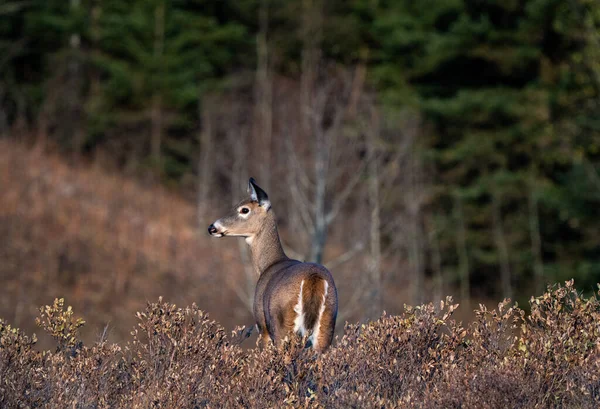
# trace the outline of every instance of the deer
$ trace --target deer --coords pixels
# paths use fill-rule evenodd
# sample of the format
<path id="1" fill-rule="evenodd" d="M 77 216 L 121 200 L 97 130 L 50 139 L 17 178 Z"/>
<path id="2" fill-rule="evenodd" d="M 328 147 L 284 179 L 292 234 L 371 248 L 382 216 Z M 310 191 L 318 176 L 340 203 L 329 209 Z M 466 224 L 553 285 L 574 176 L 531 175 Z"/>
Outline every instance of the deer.
<path id="1" fill-rule="evenodd" d="M 306 347 L 311 347 L 318 352 L 324 352 L 332 343 L 338 308 L 337 291 L 332 274 L 322 265 L 290 259 L 284 252 L 278 232 L 276 217 L 266 192 L 258 186 L 254 178 L 250 178 L 248 185 L 249 197 L 241 201 L 225 216 L 217 220 L 208 227 L 208 234 L 213 237 L 243 237 L 250 248 L 253 267 L 258 277 L 253 306 L 253 312 L 259 336 L 257 343 L 259 347 L 264 348 L 270 340 L 276 345 L 281 345 L 284 340 L 298 333 L 301 337 L 308 336 Z"/>

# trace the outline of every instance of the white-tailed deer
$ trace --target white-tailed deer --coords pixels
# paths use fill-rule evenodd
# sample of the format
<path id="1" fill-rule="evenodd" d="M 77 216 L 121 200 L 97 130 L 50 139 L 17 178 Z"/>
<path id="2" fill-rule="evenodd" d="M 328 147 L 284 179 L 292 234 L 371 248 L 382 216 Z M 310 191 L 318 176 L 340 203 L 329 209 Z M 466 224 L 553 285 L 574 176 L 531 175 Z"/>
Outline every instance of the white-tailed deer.
<path id="1" fill-rule="evenodd" d="M 254 314 L 259 334 L 259 345 L 263 346 L 270 337 L 277 346 L 286 336 L 296 333 L 309 336 L 310 343 L 315 350 L 324 351 L 332 342 L 338 306 L 337 293 L 332 275 L 326 268 L 318 264 L 302 262 L 288 258 L 283 250 L 278 233 L 276 219 L 267 195 L 256 183 L 254 179 L 250 178 L 248 188 L 250 198 L 243 200 L 235 206 L 230 214 L 219 219 L 209 226 L 208 231 L 211 236 L 217 237 L 232 236 L 245 237 L 251 249 L 253 267 L 258 275 L 254 304 Z"/>

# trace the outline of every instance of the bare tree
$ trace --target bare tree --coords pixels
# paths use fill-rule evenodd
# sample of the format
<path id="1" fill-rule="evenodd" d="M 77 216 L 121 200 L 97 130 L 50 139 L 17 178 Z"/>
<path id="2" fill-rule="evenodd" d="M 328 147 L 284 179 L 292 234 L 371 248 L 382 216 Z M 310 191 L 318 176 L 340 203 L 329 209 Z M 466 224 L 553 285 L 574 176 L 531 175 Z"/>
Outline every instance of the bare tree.
<path id="1" fill-rule="evenodd" d="M 241 127 L 238 129 L 230 129 L 228 133 L 228 138 L 234 159 L 232 170 L 230 177 L 231 183 L 231 198 L 233 206 L 238 201 L 240 196 L 239 192 L 247 186 L 248 164 L 246 160 L 248 149 L 246 142 L 247 128 Z M 236 240 L 240 256 L 244 271 L 244 283 L 243 288 L 233 287 L 245 306 L 251 313 L 253 310 L 254 291 L 257 279 L 256 274 L 252 266 L 251 259 L 248 246 L 244 240 Z"/>
<path id="2" fill-rule="evenodd" d="M 318 71 L 320 63 L 323 14 L 323 2 L 319 0 L 303 0 L 302 27 L 302 35 L 303 48 L 302 53 L 301 98 L 303 134 L 315 136 L 314 165 L 315 180 L 313 205 L 314 210 L 311 246 L 309 259 L 322 264 L 323 250 L 326 242 L 327 228 L 325 217 L 325 199 L 329 159 L 329 151 L 326 141 L 327 136 L 321 127 L 324 113 L 324 106 L 314 107 Z"/>
<path id="3" fill-rule="evenodd" d="M 312 91 L 313 99 L 308 110 L 310 130 L 313 137 L 312 154 L 307 162 L 302 162 L 295 151 L 292 135 L 288 136 L 287 146 L 293 173 L 297 182 L 290 192 L 296 203 L 303 204 L 303 224 L 310 239 L 309 260 L 322 263 L 329 227 L 339 215 L 341 210 L 353 193 L 364 173 L 368 161 L 359 159 L 358 154 L 364 147 L 364 141 L 357 135 L 345 134 L 343 126 L 346 120 L 352 120 L 346 116 L 349 102 L 349 93 L 351 82 L 346 74 L 335 78 L 328 78 L 323 84 Z M 313 163 L 312 172 L 308 172 L 305 163 Z"/>
<path id="4" fill-rule="evenodd" d="M 161 152 L 163 132 L 163 105 L 161 90 L 156 88 L 152 96 L 150 117 L 151 121 L 151 155 L 155 161 L 160 161 L 161 157 Z M 154 59 L 159 62 L 164 53 L 165 31 L 165 5 L 164 1 L 159 1 L 156 6 L 154 13 Z"/>
<path id="5" fill-rule="evenodd" d="M 216 166 L 209 167 L 211 176 L 207 174 L 201 175 L 201 179 L 224 178 L 230 183 L 226 190 L 232 206 L 239 201 L 240 193 L 246 189 L 249 171 L 252 164 L 249 160 L 252 156 L 249 144 L 255 142 L 250 139 L 251 133 L 251 110 L 247 101 L 243 101 L 234 91 L 223 97 L 217 98 L 209 97 L 203 112 L 204 134 L 202 138 L 204 142 L 205 152 L 201 166 L 211 162 Z M 253 312 L 254 290 L 257 278 L 251 263 L 249 249 L 245 241 L 239 240 L 235 242 L 238 248 L 239 259 L 242 267 L 241 276 L 233 274 L 230 286 L 248 312 Z M 208 183 L 203 189 L 208 189 L 216 184 Z M 207 200 L 205 196 L 199 200 Z M 217 149 L 215 143 L 220 143 Z M 212 158 L 204 158 L 205 155 Z"/>
<path id="6" fill-rule="evenodd" d="M 326 135 L 321 126 L 323 111 L 311 112 L 314 119 L 313 127 L 310 128 L 315 131 L 315 144 L 314 167 L 315 178 L 314 199 L 314 226 L 311 245 L 310 255 L 310 259 L 318 263 L 322 263 L 323 253 L 327 236 L 327 230 L 328 226 L 325 206 L 327 186 L 327 178 L 329 171 L 329 156 L 331 145 L 327 144 L 328 140 L 332 135 Z"/>
<path id="7" fill-rule="evenodd" d="M 68 63 L 68 75 L 67 80 L 69 84 L 67 87 L 68 99 L 72 116 L 73 132 L 73 152 L 76 156 L 80 154 L 83 148 L 85 137 L 85 132 L 83 126 L 83 113 L 81 109 L 83 102 L 83 83 L 84 79 L 83 74 L 81 46 L 81 34 L 75 31 L 70 34 L 69 43 L 71 54 Z M 81 6 L 81 0 L 70 0 L 70 7 L 73 14 L 79 13 Z"/>
<path id="8" fill-rule="evenodd" d="M 371 318 L 376 318 L 381 314 L 382 304 L 381 279 L 381 216 L 379 188 L 380 189 L 378 148 L 377 146 L 380 126 L 379 115 L 375 107 L 371 107 L 371 126 L 366 130 L 367 142 L 367 149 L 369 162 L 368 169 L 368 204 L 370 212 L 369 224 L 370 238 L 369 259 L 370 291 L 369 304 L 371 308 L 370 315 Z"/>
<path id="9" fill-rule="evenodd" d="M 410 198 L 406 197 L 409 169 L 413 164 L 414 145 L 419 129 L 419 117 L 411 112 L 401 112 L 394 115 L 396 126 L 391 126 L 383 120 L 384 116 L 374 102 L 374 95 L 365 95 L 360 105 L 358 114 L 368 112 L 369 116 L 362 115 L 363 132 L 366 138 L 366 157 L 367 195 L 367 213 L 364 218 L 368 224 L 369 238 L 369 249 L 367 257 L 367 274 L 361 274 L 354 278 L 355 284 L 340 315 L 340 319 L 348 317 L 360 311 L 365 315 L 364 306 L 370 305 L 366 315 L 373 318 L 381 314 L 384 303 L 383 290 L 386 280 L 382 270 L 384 262 L 389 263 L 396 259 L 399 267 L 409 254 L 406 250 L 411 242 L 412 234 L 405 227 L 410 224 L 406 203 L 410 202 Z M 422 192 L 424 199 L 427 192 Z"/>
<path id="10" fill-rule="evenodd" d="M 542 254 L 542 243 L 539 223 L 538 196 L 534 184 L 533 177 L 530 184 L 528 199 L 528 215 L 530 232 L 531 246 L 531 250 L 533 258 L 533 264 L 535 279 L 536 294 L 541 294 L 544 288 L 544 266 Z"/>
<path id="11" fill-rule="evenodd" d="M 260 151 L 261 157 L 259 165 L 259 173 L 262 186 L 269 190 L 271 186 L 271 167 L 273 124 L 273 112 L 272 101 L 273 97 L 271 67 L 268 38 L 269 26 L 269 7 L 268 0 L 261 0 L 258 13 L 259 27 L 256 44 L 257 50 L 257 63 L 255 87 L 255 96 L 256 106 L 254 130 L 255 134 L 254 141 L 261 143 L 256 145 Z"/>
<path id="12" fill-rule="evenodd" d="M 321 48 L 323 16 L 323 0 L 302 0 L 301 40 L 303 45 L 302 52 L 302 62 L 300 100 L 300 106 L 303 112 L 302 123 L 304 133 L 309 133 L 311 130 L 310 117 L 311 119 L 311 105 L 313 98 L 313 94 L 317 80 L 318 70 L 321 63 Z"/>
<path id="13" fill-rule="evenodd" d="M 458 270 L 461 304 L 470 310 L 470 268 L 469 257 L 467 247 L 467 230 L 464 212 L 463 199 L 457 192 L 454 196 L 454 204 L 453 211 L 455 220 L 457 225 L 456 246 L 459 261 Z"/>
<path id="14" fill-rule="evenodd" d="M 200 153 L 198 161 L 198 194 L 197 201 L 198 221 L 200 228 L 204 228 L 204 220 L 200 219 L 206 214 L 208 197 L 210 192 L 213 169 L 213 164 L 212 160 L 213 156 L 213 120 L 210 108 L 213 102 L 209 97 L 205 96 L 199 106 L 199 117 L 201 124 L 201 129 L 199 133 L 199 141 Z"/>
<path id="15" fill-rule="evenodd" d="M 413 304 L 421 304 L 424 299 L 424 278 L 425 274 L 424 251 L 422 220 L 422 209 L 424 202 L 425 196 L 422 164 L 419 152 L 413 147 L 413 151 L 410 157 L 410 163 L 406 183 L 405 207 L 407 210 L 407 226 L 410 233 L 408 244 L 409 263 L 411 267 L 412 289 L 412 300 Z"/>
<path id="16" fill-rule="evenodd" d="M 428 232 L 428 240 L 431 257 L 431 267 L 434 274 L 433 281 L 434 279 L 433 288 L 434 288 L 433 295 L 433 301 L 441 300 L 445 295 L 445 286 L 442 259 L 442 255 L 439 241 L 440 229 L 437 215 L 429 213 L 426 217 L 425 222 Z"/>
<path id="17" fill-rule="evenodd" d="M 100 20 L 102 13 L 102 0 L 92 0 L 90 4 L 90 28 L 89 32 L 90 38 L 90 43 L 88 46 L 88 61 L 98 60 L 100 56 L 101 26 Z M 102 91 L 101 87 L 102 81 L 100 68 L 92 64 L 88 64 L 87 70 L 89 73 L 89 90 L 86 97 L 86 111 L 90 111 L 97 110 L 97 102 L 99 98 L 101 98 Z"/>
<path id="18" fill-rule="evenodd" d="M 493 231 L 495 244 L 498 252 L 498 256 L 501 274 L 501 279 L 503 294 L 503 298 L 512 298 L 511 274 L 508 247 L 506 240 L 503 225 L 501 211 L 501 197 L 497 187 L 493 187 L 491 198 Z"/>

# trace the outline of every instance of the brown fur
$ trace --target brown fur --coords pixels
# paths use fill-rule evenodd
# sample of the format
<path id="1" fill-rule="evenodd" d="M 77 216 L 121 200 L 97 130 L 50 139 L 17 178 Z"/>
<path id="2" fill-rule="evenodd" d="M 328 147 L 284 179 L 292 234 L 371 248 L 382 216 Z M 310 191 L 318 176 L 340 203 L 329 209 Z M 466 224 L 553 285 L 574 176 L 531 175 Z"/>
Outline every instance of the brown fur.
<path id="1" fill-rule="evenodd" d="M 296 317 L 296 313 L 293 309 L 293 306 L 289 306 L 281 310 L 279 314 L 279 322 L 278 322 L 283 334 L 287 334 L 292 333 L 294 326 L 294 321 Z"/>
<path id="2" fill-rule="evenodd" d="M 324 351 L 331 343 L 333 339 L 337 312 L 337 304 L 335 308 L 331 307 L 325 309 L 321 318 L 319 335 L 314 346 L 317 351 Z"/>

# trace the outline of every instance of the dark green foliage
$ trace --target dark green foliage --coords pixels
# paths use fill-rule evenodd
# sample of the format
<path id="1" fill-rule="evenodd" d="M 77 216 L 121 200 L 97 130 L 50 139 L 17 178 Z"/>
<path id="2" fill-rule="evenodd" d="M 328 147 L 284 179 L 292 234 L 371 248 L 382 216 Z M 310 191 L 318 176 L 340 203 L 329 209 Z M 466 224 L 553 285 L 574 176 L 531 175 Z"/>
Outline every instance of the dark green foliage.
<path id="1" fill-rule="evenodd" d="M 595 298 L 584 299 L 568 282 L 530 300 L 531 313 L 527 318 L 522 310 L 500 302 L 498 310 L 489 311 L 481 306 L 473 323 L 465 329 L 450 318 L 456 307 L 449 298 L 437 308 L 430 304 L 408 309 L 400 316 L 384 316 L 372 323 L 346 326 L 343 336 L 324 354 L 316 355 L 312 350 L 303 348 L 301 340 L 293 340 L 278 348 L 271 346 L 263 350 L 241 350 L 236 332 L 231 336 L 195 306 L 180 308 L 166 302 L 150 303 L 144 313 L 138 313 L 139 324 L 132 333 L 133 339 L 123 346 L 101 342 L 89 347 L 84 345 L 77 354 L 38 352 L 31 346 L 36 342 L 0 321 L 0 403 L 4 408 L 31 407 L 109 407 L 113 408 L 234 407 L 262 408 L 267 407 L 402 407 L 525 408 L 538 407 L 593 408 L 600 404 L 599 301 Z"/>
<path id="2" fill-rule="evenodd" d="M 204 92 L 217 86 L 222 78 L 244 60 L 249 63 L 253 57 L 252 37 L 248 36 L 247 28 L 233 16 L 223 20 L 221 13 L 226 13 L 230 5 L 209 8 L 204 1 L 136 1 L 132 2 L 83 0 L 61 1 L 37 1 L 11 2 L 0 9 L 0 50 L 5 56 L 1 61 L 0 98 L 5 116 L 0 123 L 2 134 L 12 124 L 20 121 L 42 127 L 38 132 L 49 136 L 64 149 L 81 153 L 108 147 L 118 153 L 117 159 L 128 161 L 134 156 L 148 157 L 150 124 L 159 109 L 164 136 L 160 149 L 166 151 L 167 159 L 183 162 L 171 166 L 174 177 L 180 177 L 187 169 L 177 170 L 177 165 L 190 168 L 190 141 L 180 137 L 195 132 L 199 99 Z M 134 129 L 138 136 L 124 139 L 123 134 Z M 186 147 L 184 156 L 176 147 L 183 143 Z M 169 166 L 169 160 L 156 166 Z"/>
<path id="3" fill-rule="evenodd" d="M 496 275 L 502 262 L 511 270 L 513 285 L 521 286 L 533 277 L 535 256 L 531 238 L 539 224 L 542 245 L 537 262 L 549 280 L 577 275 L 587 287 L 597 279 L 599 260 L 597 235 L 585 226 L 596 225 L 599 194 L 597 145 L 600 138 L 599 128 L 591 123 L 600 113 L 598 72 L 598 8 L 590 3 L 539 0 L 499 2 L 464 1 L 415 3 L 408 1 L 382 2 L 381 16 L 375 20 L 374 29 L 381 46 L 373 76 L 389 102 L 397 107 L 412 103 L 423 111 L 427 125 L 433 128 L 426 137 L 428 156 L 435 164 L 439 195 L 430 204 L 445 214 L 450 213 L 447 203 L 457 196 L 464 202 L 469 256 L 474 281 Z M 442 246 L 448 249 L 454 247 L 456 226 L 442 236 Z M 497 238 L 500 227 L 508 252 L 503 256 Z M 538 211 L 531 214 L 530 200 Z M 489 282 L 490 290 L 500 283 Z"/>

